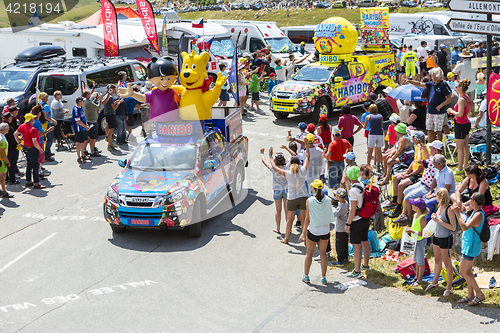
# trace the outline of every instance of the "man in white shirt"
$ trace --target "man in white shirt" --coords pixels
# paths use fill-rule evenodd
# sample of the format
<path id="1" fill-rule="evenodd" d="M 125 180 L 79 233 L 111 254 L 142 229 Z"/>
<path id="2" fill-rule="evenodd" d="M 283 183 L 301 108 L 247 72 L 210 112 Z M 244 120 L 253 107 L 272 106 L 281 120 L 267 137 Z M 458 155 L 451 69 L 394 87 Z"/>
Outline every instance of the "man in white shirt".
<path id="1" fill-rule="evenodd" d="M 307 170 L 306 179 L 309 195 L 314 195 L 313 189 L 311 185 L 315 179 L 319 179 L 324 170 L 323 157 L 323 151 L 319 148 L 314 146 L 314 134 L 307 134 L 305 142 L 309 147 L 310 155 L 310 159 L 309 166 Z M 301 161 L 305 160 L 306 156 L 306 151 L 299 152 L 297 155 Z"/>
<path id="2" fill-rule="evenodd" d="M 483 96 L 483 100 L 481 102 L 477 116 L 469 119 L 472 124 L 472 128 L 483 128 L 487 126 L 487 122 L 486 124 L 487 118 L 487 100 L 485 94 L 486 96 L 486 90 L 480 95 Z"/>
<path id="3" fill-rule="evenodd" d="M 476 77 L 477 69 L 472 68 L 471 59 L 473 56 L 468 49 L 465 49 L 458 55 L 463 59 L 461 63 L 457 64 L 453 71 L 454 74 L 457 75 L 457 81 L 464 80 L 462 79 L 467 79 L 471 82 L 468 88 L 467 94 L 471 102 L 475 100 L 476 82 Z M 472 106 L 474 107 L 474 103 Z"/>
<path id="4" fill-rule="evenodd" d="M 417 48 L 417 55 L 419 59 L 420 71 L 420 72 L 417 76 L 420 81 L 427 72 L 427 60 L 428 56 L 427 43 L 428 42 L 422 41 L 421 46 Z"/>

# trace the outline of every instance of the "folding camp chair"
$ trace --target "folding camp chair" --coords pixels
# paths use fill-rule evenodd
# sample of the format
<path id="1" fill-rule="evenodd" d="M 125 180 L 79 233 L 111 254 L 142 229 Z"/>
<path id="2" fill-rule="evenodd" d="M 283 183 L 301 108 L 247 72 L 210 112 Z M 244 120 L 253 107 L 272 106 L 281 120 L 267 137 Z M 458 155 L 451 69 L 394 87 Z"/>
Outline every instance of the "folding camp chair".
<path id="1" fill-rule="evenodd" d="M 444 152 L 445 156 L 448 155 L 452 162 L 451 166 L 456 165 L 457 163 L 454 158 L 454 156 L 457 152 L 457 150 L 456 143 L 451 140 L 455 140 L 455 135 L 453 134 L 449 134 L 447 135 L 443 135 L 443 140 L 442 140 L 444 148 Z"/>

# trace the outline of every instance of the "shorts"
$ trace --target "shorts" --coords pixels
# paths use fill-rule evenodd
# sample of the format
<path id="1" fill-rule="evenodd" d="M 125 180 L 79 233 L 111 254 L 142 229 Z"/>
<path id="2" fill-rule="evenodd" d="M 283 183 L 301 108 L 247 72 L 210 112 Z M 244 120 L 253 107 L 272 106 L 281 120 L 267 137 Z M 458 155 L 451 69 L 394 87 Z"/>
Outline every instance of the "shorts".
<path id="1" fill-rule="evenodd" d="M 306 205 L 307 197 L 302 197 L 300 198 L 299 198 L 291 200 L 287 200 L 287 211 L 294 211 L 297 209 L 302 210 L 306 210 Z"/>
<path id="2" fill-rule="evenodd" d="M 226 89 L 221 89 L 220 96 L 219 95 L 220 101 L 229 101 L 229 97 Z"/>
<path id="3" fill-rule="evenodd" d="M 115 129 L 117 126 L 116 115 L 105 115 L 106 121 L 109 129 Z"/>
<path id="4" fill-rule="evenodd" d="M 147 108 L 142 108 L 140 109 L 141 115 L 141 122 L 144 123 L 148 121 L 149 121 L 150 117 L 150 109 L 149 107 Z"/>
<path id="5" fill-rule="evenodd" d="M 6 163 L 2 160 L 0 160 L 0 173 L 6 173 L 8 171 L 8 167 Z"/>
<path id="6" fill-rule="evenodd" d="M 368 234 L 370 222 L 370 220 L 365 218 L 361 218 L 360 220 L 354 221 L 351 223 L 350 232 L 350 243 L 353 244 L 361 244 L 361 242 L 368 241 Z"/>
<path id="7" fill-rule="evenodd" d="M 370 135 L 369 133 L 368 138 L 368 148 L 373 148 L 377 147 L 378 148 L 382 148 L 384 145 L 384 135 Z"/>
<path id="8" fill-rule="evenodd" d="M 471 128 L 471 123 L 469 122 L 465 124 L 460 124 L 456 122 L 455 123 L 455 139 L 464 139 L 469 135 Z"/>
<path id="9" fill-rule="evenodd" d="M 286 189 L 284 190 L 273 190 L 273 199 L 276 200 L 287 199 L 288 190 Z"/>
<path id="10" fill-rule="evenodd" d="M 369 132 L 369 130 L 365 130 L 364 133 L 364 137 L 367 138 L 368 138 Z"/>
<path id="11" fill-rule="evenodd" d="M 431 114 L 427 113 L 426 127 L 428 131 L 442 132 L 443 124 L 443 120 L 446 115 L 445 113 L 437 114 Z"/>
<path id="12" fill-rule="evenodd" d="M 391 121 L 389 120 L 385 121 L 383 123 L 383 130 L 386 131 L 387 131 L 391 123 Z"/>
<path id="13" fill-rule="evenodd" d="M 133 127 L 134 125 L 134 114 L 132 113 L 128 113 L 127 116 L 127 120 L 126 122 L 128 127 Z"/>
<path id="14" fill-rule="evenodd" d="M 425 62 L 421 62 L 419 63 L 420 67 L 420 72 L 423 73 L 427 70 L 427 63 Z"/>
<path id="15" fill-rule="evenodd" d="M 252 92 L 252 94 L 251 92 L 252 96 L 251 100 L 254 101 L 259 101 L 260 99 L 260 93 L 258 92 Z"/>
<path id="16" fill-rule="evenodd" d="M 414 184 L 418 182 L 419 182 L 419 181 L 421 177 L 420 175 L 417 175 L 413 176 L 409 177 L 409 178 L 412 182 Z"/>
<path id="17" fill-rule="evenodd" d="M 453 243 L 453 235 L 450 235 L 450 236 L 443 238 L 433 237 L 433 244 L 437 246 L 441 249 L 452 249 Z"/>
<path id="18" fill-rule="evenodd" d="M 76 142 L 79 143 L 84 143 L 88 136 L 87 131 L 78 131 L 80 132 L 75 132 Z"/>
<path id="19" fill-rule="evenodd" d="M 461 257 L 463 260 L 472 261 L 476 258 L 463 254 L 462 253 L 462 257 Z"/>
<path id="20" fill-rule="evenodd" d="M 40 164 L 45 163 L 45 154 L 43 151 L 40 155 L 39 153 L 39 162 Z M 43 149 L 43 144 L 42 147 Z"/>
<path id="21" fill-rule="evenodd" d="M 421 198 L 426 194 L 428 193 L 430 189 L 426 185 L 421 182 L 419 182 L 407 187 L 403 192 L 405 196 L 405 200 Z"/>
<path id="22" fill-rule="evenodd" d="M 87 123 L 89 127 L 92 125 L 93 125 L 87 132 L 88 137 L 91 139 L 97 139 L 98 137 L 98 126 L 97 122 L 89 122 Z"/>
<path id="23" fill-rule="evenodd" d="M 423 266 L 425 263 L 425 247 L 427 243 L 427 239 L 423 238 L 422 240 L 417 241 L 413 257 L 414 260 L 418 266 Z"/>
<path id="24" fill-rule="evenodd" d="M 307 237 L 310 241 L 318 243 L 320 240 L 329 240 L 330 238 L 330 233 L 325 234 L 323 235 L 317 236 L 313 234 L 308 230 L 307 235 Z"/>
<path id="25" fill-rule="evenodd" d="M 248 94 L 246 94 L 246 90 L 239 90 L 238 92 L 238 96 L 240 97 L 244 97 Z"/>
<path id="26" fill-rule="evenodd" d="M 406 71 L 406 76 L 412 76 L 412 77 L 416 75 L 416 68 L 414 64 L 410 65 L 407 65 L 406 68 L 405 73 Z"/>

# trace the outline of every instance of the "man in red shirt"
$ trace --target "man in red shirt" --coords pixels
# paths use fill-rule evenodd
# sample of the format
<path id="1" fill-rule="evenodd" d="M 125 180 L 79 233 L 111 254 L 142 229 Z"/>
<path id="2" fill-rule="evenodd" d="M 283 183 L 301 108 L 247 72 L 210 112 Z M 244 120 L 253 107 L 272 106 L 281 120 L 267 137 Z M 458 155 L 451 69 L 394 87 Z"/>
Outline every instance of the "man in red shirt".
<path id="1" fill-rule="evenodd" d="M 27 161 L 26 174 L 26 187 L 32 187 L 39 189 L 44 189 L 46 186 L 39 184 L 39 155 L 45 153 L 40 143 L 40 138 L 38 134 L 38 131 L 33 125 L 35 121 L 35 116 L 29 112 L 25 116 L 25 123 L 18 128 L 14 134 L 14 137 L 17 143 L 20 144 L 20 136 L 22 135 L 24 142 L 23 150 L 25 153 Z M 32 173 L 33 175 L 33 182 L 32 182 Z"/>
<path id="2" fill-rule="evenodd" d="M 334 140 L 330 144 L 327 153 L 325 157 L 329 164 L 328 184 L 331 189 L 335 189 L 339 187 L 342 177 L 345 166 L 344 161 L 344 156 L 348 151 L 352 151 L 352 145 L 345 139 L 341 139 L 341 132 L 339 128 L 334 128 L 333 131 L 334 136 Z"/>

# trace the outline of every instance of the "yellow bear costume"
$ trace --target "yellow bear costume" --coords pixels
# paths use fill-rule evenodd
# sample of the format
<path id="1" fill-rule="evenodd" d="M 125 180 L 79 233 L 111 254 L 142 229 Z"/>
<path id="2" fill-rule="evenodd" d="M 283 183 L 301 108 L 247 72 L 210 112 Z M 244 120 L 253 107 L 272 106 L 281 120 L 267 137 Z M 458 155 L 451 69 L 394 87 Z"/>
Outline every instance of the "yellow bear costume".
<path id="1" fill-rule="evenodd" d="M 221 87 L 225 84 L 226 78 L 222 76 L 219 71 L 213 90 L 208 90 L 212 80 L 208 75 L 206 70 L 206 66 L 210 59 L 210 56 L 206 51 L 198 55 L 193 51 L 190 54 L 182 52 L 183 63 L 179 77 L 179 83 L 187 89 L 180 100 L 179 107 L 180 116 L 182 120 L 204 120 L 212 117 L 211 109 L 218 99 L 221 91 Z"/>

